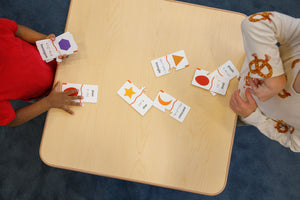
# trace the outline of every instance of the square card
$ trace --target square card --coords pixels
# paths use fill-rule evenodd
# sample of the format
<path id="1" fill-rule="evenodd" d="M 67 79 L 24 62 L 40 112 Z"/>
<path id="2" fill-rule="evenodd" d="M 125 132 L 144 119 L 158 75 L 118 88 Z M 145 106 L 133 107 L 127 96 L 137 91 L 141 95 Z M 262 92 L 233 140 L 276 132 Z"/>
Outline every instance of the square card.
<path id="1" fill-rule="evenodd" d="M 192 82 L 192 84 L 198 87 L 208 90 L 210 90 L 212 86 L 212 76 L 210 75 L 211 76 L 207 75 L 210 73 L 208 71 L 198 68 L 197 68 L 194 75 Z"/>
<path id="2" fill-rule="evenodd" d="M 157 78 L 158 77 L 159 77 L 166 74 L 170 73 L 169 70 L 170 68 L 171 70 L 171 67 L 169 63 L 168 64 L 167 56 L 163 56 L 165 57 L 161 57 L 151 61 L 152 66 L 155 74 Z"/>
<path id="3" fill-rule="evenodd" d="M 211 75 L 212 79 L 211 80 L 212 87 L 210 89 L 211 92 L 216 93 L 223 95 L 225 95 L 229 84 L 230 79 L 227 78 L 223 76 L 220 76 L 215 70 Z"/>
<path id="4" fill-rule="evenodd" d="M 174 53 L 168 55 L 168 59 L 170 62 L 171 68 L 175 67 L 176 69 L 177 70 L 178 70 L 188 67 L 189 65 L 187 58 L 185 54 L 184 50 L 179 50 L 181 51 L 178 51 Z"/>
<path id="5" fill-rule="evenodd" d="M 140 89 L 133 84 L 130 80 L 127 80 L 123 85 L 118 91 L 117 93 L 129 104 L 130 104 L 140 95 L 144 92 L 144 88 Z"/>
<path id="6" fill-rule="evenodd" d="M 220 76 L 222 76 L 222 77 L 230 80 L 234 78 L 234 77 L 238 77 L 239 76 L 239 72 L 230 60 L 228 61 L 224 64 L 220 66 L 217 70 Z"/>
<path id="7" fill-rule="evenodd" d="M 74 39 L 73 35 L 69 32 L 66 32 L 56 37 L 53 43 L 54 43 L 55 46 L 60 55 L 65 55 L 63 54 L 69 55 L 77 52 L 78 51 L 78 47 Z"/>
<path id="8" fill-rule="evenodd" d="M 170 116 L 177 120 L 181 122 L 183 122 L 189 111 L 190 111 L 190 107 L 179 101 L 176 101 L 173 108 L 172 108 Z"/>
<path id="9" fill-rule="evenodd" d="M 154 101 L 154 104 L 153 105 L 157 108 L 163 112 L 165 112 L 165 109 L 169 110 L 171 109 L 173 104 L 176 99 L 170 95 L 166 93 L 162 90 L 160 90 Z"/>
<path id="10" fill-rule="evenodd" d="M 143 116 L 144 116 L 147 111 L 152 107 L 153 103 L 153 101 L 143 93 L 135 100 L 135 101 L 131 103 L 131 106 L 138 112 Z"/>
<path id="11" fill-rule="evenodd" d="M 96 85 L 78 84 L 70 83 L 63 83 L 62 86 L 62 91 L 64 92 L 70 90 L 75 89 L 79 90 L 77 91 L 79 92 L 71 95 L 82 96 L 84 97 L 84 99 L 80 100 L 73 100 L 76 102 L 82 102 L 93 103 L 97 103 L 98 91 L 98 86 Z"/>
<path id="12" fill-rule="evenodd" d="M 42 40 L 36 41 L 36 45 L 39 52 L 41 56 L 44 61 L 49 62 L 53 60 L 55 58 L 59 56 L 59 54 L 56 50 L 54 44 L 53 46 L 52 40 L 48 39 L 44 39 L 46 40 Z"/>
<path id="13" fill-rule="evenodd" d="M 176 68 L 176 70 L 179 70 L 188 67 L 189 65 L 187 58 L 183 49 L 174 53 L 152 60 L 151 63 L 156 76 L 159 77 L 166 74 L 171 73 L 168 71 L 172 68 Z"/>

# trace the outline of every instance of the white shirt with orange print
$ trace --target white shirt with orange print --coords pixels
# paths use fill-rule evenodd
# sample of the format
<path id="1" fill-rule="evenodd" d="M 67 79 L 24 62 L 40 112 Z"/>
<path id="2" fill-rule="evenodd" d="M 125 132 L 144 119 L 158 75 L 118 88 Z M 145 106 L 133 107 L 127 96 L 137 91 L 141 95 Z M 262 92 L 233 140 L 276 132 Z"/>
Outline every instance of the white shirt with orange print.
<path id="1" fill-rule="evenodd" d="M 300 69 L 300 19 L 295 18 L 276 12 L 264 12 L 250 16 L 242 22 L 242 30 L 244 41 L 246 56 L 241 72 L 239 87 L 241 91 L 241 96 L 245 99 L 245 90 L 249 85 L 246 80 L 247 77 L 257 78 L 261 79 L 279 76 L 285 74 L 287 78 L 287 83 L 285 89 L 277 95 L 264 102 L 253 96 L 258 106 L 255 112 L 246 118 L 242 118 L 243 122 L 256 126 L 263 134 L 272 139 L 277 141 L 284 146 L 289 148 L 295 152 L 300 152 L 300 94 L 294 90 L 293 85 L 296 77 Z"/>

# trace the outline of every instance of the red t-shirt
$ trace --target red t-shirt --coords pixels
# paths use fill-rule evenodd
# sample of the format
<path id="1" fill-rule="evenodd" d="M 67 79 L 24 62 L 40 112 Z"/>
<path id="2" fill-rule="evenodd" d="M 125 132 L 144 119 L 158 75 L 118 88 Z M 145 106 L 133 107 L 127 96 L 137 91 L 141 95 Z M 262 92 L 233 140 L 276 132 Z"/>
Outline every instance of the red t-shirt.
<path id="1" fill-rule="evenodd" d="M 45 94 L 51 88 L 55 72 L 56 63 L 47 64 L 46 62 L 42 60 L 40 55 L 36 47 L 15 36 L 15 34 L 18 28 L 17 24 L 13 21 L 1 18 L 0 21 L 0 125 L 5 125 L 12 121 L 15 116 L 15 112 L 10 103 L 9 100 L 26 100 L 39 97 Z"/>

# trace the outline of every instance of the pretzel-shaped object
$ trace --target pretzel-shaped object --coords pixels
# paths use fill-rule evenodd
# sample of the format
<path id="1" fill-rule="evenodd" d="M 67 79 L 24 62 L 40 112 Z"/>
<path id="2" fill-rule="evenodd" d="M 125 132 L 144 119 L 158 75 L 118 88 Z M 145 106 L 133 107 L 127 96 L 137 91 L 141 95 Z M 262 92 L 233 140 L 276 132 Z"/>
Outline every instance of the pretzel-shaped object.
<path id="1" fill-rule="evenodd" d="M 286 123 L 282 120 L 277 120 L 279 121 L 274 120 L 272 121 L 277 122 L 276 126 L 273 128 L 276 128 L 279 133 L 287 133 L 290 129 L 290 134 L 293 134 L 294 130 L 294 127 Z"/>
<path id="2" fill-rule="evenodd" d="M 267 62 L 269 61 L 271 57 L 269 55 L 265 54 L 265 60 L 261 59 L 258 59 L 257 54 L 253 54 L 251 55 L 255 58 L 249 63 L 249 68 L 251 73 L 256 74 L 257 74 L 263 78 L 269 78 L 273 75 L 273 71 L 271 65 Z M 262 73 L 262 69 L 266 67 L 268 69 L 268 73 L 266 74 Z M 252 68 L 253 64 L 255 68 L 254 69 Z"/>
<path id="3" fill-rule="evenodd" d="M 273 14 L 269 12 L 263 12 L 261 13 L 257 13 L 250 16 L 249 19 L 250 22 L 257 22 L 263 20 L 267 20 L 271 23 L 272 21 L 270 17 L 271 16 L 273 16 Z M 254 18 L 257 16 L 259 15 L 262 17 L 258 18 Z"/>

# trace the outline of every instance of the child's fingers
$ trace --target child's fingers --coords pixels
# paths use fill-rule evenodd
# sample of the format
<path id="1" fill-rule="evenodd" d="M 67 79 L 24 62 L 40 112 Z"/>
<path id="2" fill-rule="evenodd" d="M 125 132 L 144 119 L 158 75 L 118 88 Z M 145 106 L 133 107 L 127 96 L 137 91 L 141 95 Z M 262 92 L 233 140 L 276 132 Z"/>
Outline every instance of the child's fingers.
<path id="1" fill-rule="evenodd" d="M 82 104 L 83 103 L 79 102 L 70 101 L 69 104 L 69 106 L 82 106 Z"/>
<path id="2" fill-rule="evenodd" d="M 75 113 L 67 106 L 64 106 L 62 109 L 68 113 L 72 115 Z"/>
<path id="3" fill-rule="evenodd" d="M 78 93 L 78 90 L 77 89 L 74 89 L 70 90 L 64 91 L 65 94 L 69 96 L 74 94 Z M 75 97 L 76 97 L 76 96 L 75 95 Z"/>
<path id="4" fill-rule="evenodd" d="M 71 96 L 69 97 L 73 100 L 79 100 L 85 98 L 82 96 Z"/>
<path id="5" fill-rule="evenodd" d="M 258 89 L 258 87 L 254 80 L 251 78 L 249 78 L 248 81 L 250 85 L 250 86 L 254 92 Z"/>

